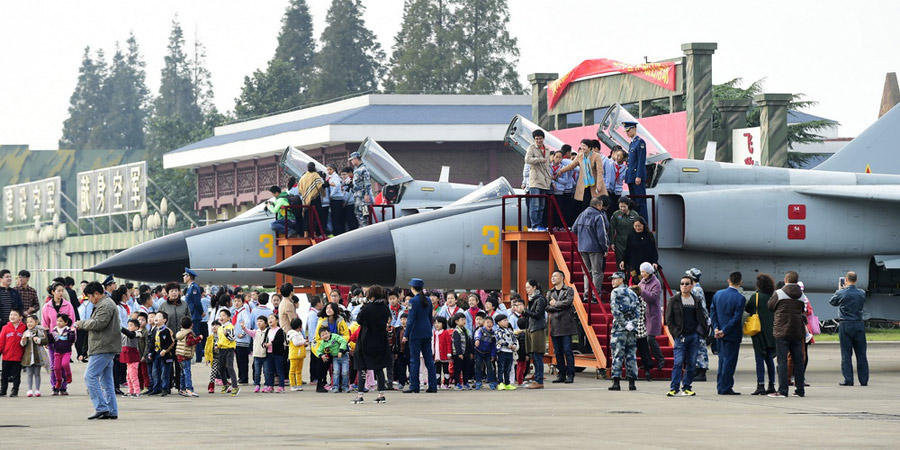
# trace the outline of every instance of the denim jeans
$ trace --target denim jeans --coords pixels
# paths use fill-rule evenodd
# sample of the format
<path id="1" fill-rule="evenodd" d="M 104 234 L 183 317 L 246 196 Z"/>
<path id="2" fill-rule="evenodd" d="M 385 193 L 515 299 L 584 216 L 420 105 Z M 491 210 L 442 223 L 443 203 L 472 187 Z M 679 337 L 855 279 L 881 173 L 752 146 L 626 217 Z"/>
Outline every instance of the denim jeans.
<path id="1" fill-rule="evenodd" d="M 670 390 L 677 391 L 683 386 L 684 390 L 691 389 L 695 371 L 696 356 L 700 345 L 700 338 L 696 332 L 674 339 L 675 343 L 673 352 L 674 358 L 674 362 L 671 377 Z"/>
<path id="2" fill-rule="evenodd" d="M 274 221 L 270 224 L 270 229 L 274 231 L 279 234 L 285 234 L 286 232 L 285 225 L 285 221 L 282 217 L 282 219 L 278 219 Z M 294 221 L 288 220 L 288 230 L 293 230 L 296 225 Z"/>
<path id="3" fill-rule="evenodd" d="M 265 357 L 254 357 L 253 362 L 253 382 L 255 386 L 260 386 L 261 382 L 261 378 L 267 358 Z"/>
<path id="4" fill-rule="evenodd" d="M 493 363 L 490 354 L 483 354 L 476 351 L 475 354 L 475 386 L 482 386 L 482 380 L 485 375 L 485 369 L 487 372 L 487 382 L 492 385 L 496 384 L 496 376 Z"/>
<path id="5" fill-rule="evenodd" d="M 114 353 L 91 354 L 85 373 L 85 383 L 94 408 L 96 412 L 107 412 L 113 416 L 118 416 L 118 410 L 115 391 L 115 385 L 113 375 L 113 363 L 118 355 Z"/>
<path id="6" fill-rule="evenodd" d="M 157 354 L 152 360 L 151 377 L 151 392 L 160 392 L 170 388 L 169 384 L 171 376 L 171 363 L 165 362 L 163 358 Z"/>
<path id="7" fill-rule="evenodd" d="M 412 339 L 408 341 L 410 351 L 409 358 L 409 389 L 417 392 L 420 388 L 420 382 L 419 378 L 420 370 L 420 355 L 424 359 L 426 366 L 429 389 L 437 389 L 436 373 L 434 363 L 434 358 L 431 346 L 431 337 L 426 338 Z"/>
<path id="8" fill-rule="evenodd" d="M 192 377 L 191 370 L 191 359 L 186 359 L 183 361 L 181 361 L 182 375 L 180 381 L 180 389 L 193 391 Z"/>
<path id="9" fill-rule="evenodd" d="M 508 385 L 510 384 L 510 373 L 513 361 L 513 353 L 509 352 L 499 351 L 498 354 L 498 381 Z"/>
<path id="10" fill-rule="evenodd" d="M 774 384 L 775 374 L 775 364 L 774 360 L 775 354 L 775 349 L 767 348 L 765 350 L 765 354 L 755 353 L 756 370 L 757 378 L 757 384 L 763 385 L 765 381 L 766 369 L 768 369 L 768 377 L 769 383 Z"/>
<path id="11" fill-rule="evenodd" d="M 537 384 L 543 384 L 544 378 L 544 372 L 543 353 L 531 353 L 530 356 L 534 365 L 535 372 L 534 379 Z"/>
<path id="12" fill-rule="evenodd" d="M 274 379 L 275 375 L 278 375 L 280 379 L 279 385 L 283 388 L 285 384 L 286 375 L 284 369 L 284 361 L 282 355 L 270 354 L 265 360 L 264 372 L 265 370 L 265 381 L 267 386 L 274 386 Z"/>
<path id="13" fill-rule="evenodd" d="M 544 213 L 546 202 L 546 198 L 528 198 L 529 224 L 530 228 L 544 227 Z M 548 194 L 547 190 L 536 188 L 528 188 L 528 195 L 533 195 Z"/>
<path id="14" fill-rule="evenodd" d="M 574 355 L 572 347 L 572 338 L 571 334 L 566 336 L 551 336 L 554 352 L 556 356 L 556 364 L 560 378 L 565 377 L 573 378 L 575 372 L 574 359 Z"/>
<path id="15" fill-rule="evenodd" d="M 349 366 L 350 364 L 349 355 L 345 353 L 342 357 L 334 357 L 332 362 L 333 372 L 333 376 L 332 391 L 337 391 L 339 386 L 345 392 L 349 390 Z"/>
<path id="16" fill-rule="evenodd" d="M 852 361 L 852 357 L 855 352 L 856 355 L 858 377 L 861 385 L 868 385 L 869 369 L 867 358 L 867 346 L 865 334 L 865 329 L 862 322 L 858 321 L 842 321 L 838 329 L 841 353 L 841 370 L 845 382 L 852 384 L 854 380 Z"/>

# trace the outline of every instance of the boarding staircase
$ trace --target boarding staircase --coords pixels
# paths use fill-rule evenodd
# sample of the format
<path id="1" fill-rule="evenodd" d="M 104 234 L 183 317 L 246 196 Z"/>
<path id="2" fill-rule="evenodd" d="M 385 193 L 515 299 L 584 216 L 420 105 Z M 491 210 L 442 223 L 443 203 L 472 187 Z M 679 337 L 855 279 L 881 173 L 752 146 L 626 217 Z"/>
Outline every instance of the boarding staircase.
<path id="1" fill-rule="evenodd" d="M 611 254 L 606 263 L 603 284 L 597 288 L 589 278 L 587 287 L 584 281 L 584 267 L 577 249 L 577 237 L 570 231 L 558 205 L 552 196 L 542 196 L 547 200 L 548 227 L 551 231 L 542 232 L 524 231 L 520 213 L 518 226 L 506 226 L 506 203 L 518 202 L 520 212 L 523 201 L 536 195 L 511 195 L 503 198 L 504 220 L 503 292 L 508 295 L 512 287 L 509 282 L 511 275 L 511 255 L 516 254 L 518 261 L 528 257 L 522 253 L 526 247 L 521 243 L 545 242 L 549 248 L 550 272 L 558 268 L 566 274 L 566 284 L 574 288 L 576 312 L 587 342 L 579 342 L 575 347 L 581 350 L 581 354 L 576 353 L 575 362 L 576 367 L 593 368 L 611 378 L 611 353 L 609 345 L 612 316 L 610 309 L 611 276 L 616 270 L 615 259 Z M 650 374 L 655 379 L 669 379 L 672 371 L 674 342 L 664 324 L 663 334 L 656 337 L 666 361 L 662 369 L 653 369 Z M 664 275 L 660 270 L 664 301 L 672 294 Z M 545 363 L 555 363 L 555 353 L 552 344 L 545 358 Z M 517 276 L 520 292 L 524 291 L 524 273 L 520 271 Z M 640 379 L 645 377 L 639 354 L 637 355 Z"/>

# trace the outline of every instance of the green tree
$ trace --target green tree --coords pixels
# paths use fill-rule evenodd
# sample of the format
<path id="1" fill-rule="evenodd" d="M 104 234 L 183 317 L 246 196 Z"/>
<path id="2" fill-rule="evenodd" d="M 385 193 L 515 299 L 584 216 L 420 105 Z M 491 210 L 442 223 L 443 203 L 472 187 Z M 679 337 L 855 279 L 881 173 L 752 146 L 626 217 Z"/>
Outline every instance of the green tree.
<path id="1" fill-rule="evenodd" d="M 132 33 L 126 42 L 128 46 L 127 53 L 123 53 L 117 44 L 115 53 L 111 64 L 108 78 L 105 80 L 103 88 L 108 107 L 100 134 L 101 138 L 96 143 L 97 147 L 112 149 L 145 149 L 145 129 L 147 124 L 149 91 L 145 83 L 145 64 L 141 58 L 137 41 Z"/>
<path id="2" fill-rule="evenodd" d="M 450 76 L 458 77 L 458 91 L 464 93 L 491 94 L 523 94 L 524 90 L 515 67 L 518 63 L 519 51 L 516 38 L 511 37 L 508 31 L 509 13 L 506 0 L 452 0 L 455 7 L 453 29 L 451 33 L 456 53 L 460 60 L 456 66 L 458 73 Z"/>
<path id="3" fill-rule="evenodd" d="M 63 122 L 63 134 L 58 147 L 78 150 L 96 148 L 92 146 L 92 135 L 96 134 L 101 127 L 107 106 L 103 93 L 103 86 L 107 73 L 107 67 L 102 50 L 98 50 L 92 58 L 89 46 L 85 48 L 77 82 L 74 91 L 70 98 L 69 117 Z"/>
<path id="4" fill-rule="evenodd" d="M 788 146 L 790 150 L 796 144 L 818 143 L 825 139 L 817 133 L 829 127 L 839 125 L 836 121 L 822 119 L 788 125 Z M 741 87 L 743 78 L 736 78 L 724 83 L 713 86 L 714 105 L 716 105 L 718 100 L 729 100 L 752 99 L 754 95 L 762 93 L 765 79 L 757 80 L 745 88 Z M 788 110 L 797 111 L 815 106 L 819 102 L 805 99 L 805 94 L 798 93 L 792 95 L 792 99 L 788 105 Z M 795 168 L 800 167 L 815 155 L 796 152 L 788 152 L 788 166 Z M 760 109 L 755 103 L 747 113 L 748 127 L 755 127 L 760 125 Z M 718 129 L 720 122 L 720 115 L 718 109 L 714 106 L 713 115 L 713 127 Z"/>
<path id="5" fill-rule="evenodd" d="M 282 19 L 282 27 L 278 36 L 278 43 L 274 58 L 290 64 L 292 68 L 302 76 L 307 76 L 312 73 L 315 50 L 315 44 L 312 33 L 313 29 L 312 20 L 306 0 L 291 0 Z"/>
<path id="6" fill-rule="evenodd" d="M 274 58 L 269 64 L 266 71 L 258 70 L 250 76 L 245 76 L 241 95 L 236 99 L 235 114 L 238 119 L 246 119 L 290 110 L 304 104 L 304 96 L 301 92 L 303 84 L 301 78 L 289 62 Z"/>
<path id="7" fill-rule="evenodd" d="M 316 56 L 317 73 L 311 85 L 311 95 L 314 100 L 325 100 L 353 94 L 377 90 L 384 72 L 383 61 L 385 56 L 373 33 L 365 27 L 362 15 L 364 8 L 360 0 L 333 0 L 326 17 L 327 25 L 320 38 L 323 46 Z"/>
<path id="8" fill-rule="evenodd" d="M 407 93 L 453 93 L 458 82 L 450 77 L 457 62 L 456 54 L 452 50 L 452 17 L 444 0 L 406 0 L 404 4 L 403 20 L 400 31 L 396 35 L 390 62 L 390 70 L 385 81 L 385 90 L 390 92 Z"/>
<path id="9" fill-rule="evenodd" d="M 202 119 L 202 112 L 197 101 L 195 87 L 192 77 L 190 63 L 184 50 L 185 42 L 182 29 L 176 17 L 173 21 L 168 44 L 168 53 L 164 59 L 164 66 L 161 72 L 161 78 L 159 94 L 154 103 L 156 116 L 165 117 L 178 117 L 189 123 L 200 123 Z"/>

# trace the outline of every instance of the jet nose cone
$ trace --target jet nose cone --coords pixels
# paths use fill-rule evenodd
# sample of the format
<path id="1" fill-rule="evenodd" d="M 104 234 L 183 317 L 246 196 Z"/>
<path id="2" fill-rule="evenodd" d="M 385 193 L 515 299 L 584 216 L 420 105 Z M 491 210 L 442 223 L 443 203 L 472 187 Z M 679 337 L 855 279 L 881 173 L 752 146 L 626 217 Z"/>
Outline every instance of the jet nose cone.
<path id="1" fill-rule="evenodd" d="M 108 275 L 114 273 L 116 277 L 151 282 L 163 282 L 180 280 L 185 266 L 190 268 L 190 261 L 187 244 L 183 232 L 173 234 L 148 241 L 118 253 L 96 265 L 85 270 Z"/>
<path id="2" fill-rule="evenodd" d="M 385 286 L 393 286 L 396 282 L 396 257 L 393 239 L 387 223 L 380 223 L 355 230 L 312 246 L 289 258 L 264 270 L 272 271 L 308 280 L 344 285 L 356 283 L 366 285 L 379 284 Z"/>

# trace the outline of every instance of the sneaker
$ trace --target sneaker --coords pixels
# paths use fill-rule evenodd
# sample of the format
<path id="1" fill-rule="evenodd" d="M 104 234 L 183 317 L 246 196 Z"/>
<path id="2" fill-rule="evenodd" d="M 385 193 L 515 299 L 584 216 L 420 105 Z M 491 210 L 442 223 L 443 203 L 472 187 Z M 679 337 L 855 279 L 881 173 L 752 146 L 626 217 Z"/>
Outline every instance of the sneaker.
<path id="1" fill-rule="evenodd" d="M 131 394 L 131 397 L 134 398 L 139 398 L 141 395 L 138 393 L 134 393 L 136 394 Z M 193 394 L 196 395 L 198 394 Z"/>
<path id="2" fill-rule="evenodd" d="M 61 391 L 57 390 L 53 390 L 52 396 L 56 396 L 60 395 L 59 392 Z"/>
<path id="3" fill-rule="evenodd" d="M 805 397 L 805 392 L 799 392 L 795 390 L 792 395 L 794 397 Z M 38 394 L 37 396 L 39 396 Z"/>
<path id="4" fill-rule="evenodd" d="M 517 386 L 511 384 L 507 384 L 505 389 L 508 390 L 516 390 L 517 388 Z"/>
<path id="5" fill-rule="evenodd" d="M 350 402 L 353 404 L 363 404 L 364 402 L 364 398 L 362 397 L 356 397 Z"/>
<path id="6" fill-rule="evenodd" d="M 491 385 L 490 383 L 490 389 L 493 390 L 497 390 L 497 385 L 492 383 Z"/>
<path id="7" fill-rule="evenodd" d="M 375 399 L 375 403 L 377 404 L 381 404 L 386 403 L 386 399 L 384 396 L 380 396 Z"/>
<path id="8" fill-rule="evenodd" d="M 233 397 L 237 397 L 241 391 L 240 387 L 236 387 L 238 388 L 233 389 L 231 393 L 232 398 Z"/>
<path id="9" fill-rule="evenodd" d="M 261 386 L 257 385 L 254 388 L 254 393 L 260 393 L 261 388 L 259 387 Z"/>
<path id="10" fill-rule="evenodd" d="M 303 391 L 303 387 L 301 386 L 296 386 L 296 391 Z"/>
<path id="11" fill-rule="evenodd" d="M 675 390 L 671 390 L 667 392 L 666 396 L 669 397 L 675 397 L 678 393 L 679 392 Z"/>
<path id="12" fill-rule="evenodd" d="M 460 391 L 464 390 L 463 386 L 460 384 L 456 384 L 455 386 L 455 390 Z"/>
<path id="13" fill-rule="evenodd" d="M 61 390 L 59 394 L 59 395 L 63 396 L 67 396 L 69 395 L 67 391 L 68 390 Z"/>
<path id="14" fill-rule="evenodd" d="M 282 393 L 284 392 L 284 388 L 282 387 L 277 387 L 275 391 L 277 393 Z"/>
<path id="15" fill-rule="evenodd" d="M 696 396 L 696 393 L 693 391 L 689 389 L 684 389 L 681 394 L 683 396 Z"/>
<path id="16" fill-rule="evenodd" d="M 199 396 L 200 395 L 193 391 L 188 391 L 190 396 L 190 397 L 194 398 L 198 398 Z"/>
<path id="17" fill-rule="evenodd" d="M 226 385 L 223 385 L 221 390 L 221 394 L 222 392 L 224 394 L 229 392 L 230 387 Z"/>
<path id="18" fill-rule="evenodd" d="M 215 392 L 214 388 L 212 387 L 211 386 L 208 390 L 209 395 L 210 394 L 214 394 Z"/>
<path id="19" fill-rule="evenodd" d="M 463 386 L 465 390 L 472 390 L 473 388 L 468 384 L 464 384 Z"/>
<path id="20" fill-rule="evenodd" d="M 776 391 L 776 392 L 769 394 L 766 396 L 773 398 L 786 398 L 786 396 L 781 394 L 781 393 Z"/>
<path id="21" fill-rule="evenodd" d="M 482 388 L 482 384 L 479 383 L 475 385 L 474 389 L 477 390 L 481 390 Z"/>
<path id="22" fill-rule="evenodd" d="M 26 394 L 26 397 L 30 397 L 29 398 L 34 396 L 33 392 L 32 390 L 28 390 Z"/>
<path id="23" fill-rule="evenodd" d="M 506 387 L 507 385 L 503 383 L 499 383 L 496 387 L 497 390 L 506 390 Z"/>

